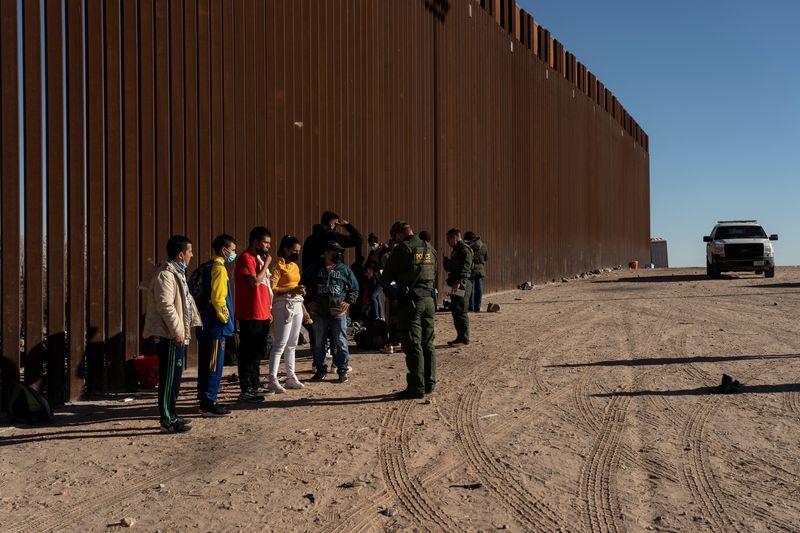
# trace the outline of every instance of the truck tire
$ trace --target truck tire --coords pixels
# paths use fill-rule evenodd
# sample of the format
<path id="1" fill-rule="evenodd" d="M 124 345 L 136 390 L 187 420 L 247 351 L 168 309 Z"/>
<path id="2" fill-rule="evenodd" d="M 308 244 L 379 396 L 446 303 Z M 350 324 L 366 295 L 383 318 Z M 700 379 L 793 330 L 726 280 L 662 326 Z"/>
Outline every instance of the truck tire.
<path id="1" fill-rule="evenodd" d="M 765 270 L 764 273 L 766 278 L 774 278 L 775 274 L 775 269 L 773 266 L 772 268 Z"/>
<path id="2" fill-rule="evenodd" d="M 718 269 L 714 267 L 714 266 L 707 262 L 707 276 L 713 279 L 718 279 L 722 276 Z"/>

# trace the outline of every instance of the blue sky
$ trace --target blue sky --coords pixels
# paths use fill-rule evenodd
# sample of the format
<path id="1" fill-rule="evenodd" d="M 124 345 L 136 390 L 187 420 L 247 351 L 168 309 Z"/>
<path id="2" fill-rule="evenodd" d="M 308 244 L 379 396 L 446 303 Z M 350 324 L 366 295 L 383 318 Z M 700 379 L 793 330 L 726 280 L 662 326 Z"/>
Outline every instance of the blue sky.
<path id="1" fill-rule="evenodd" d="M 775 256 L 779 265 L 800 265 L 800 235 L 796 229 L 800 220 L 800 99 L 797 95 L 800 88 L 800 0 L 767 0 L 757 3 L 734 0 L 719 0 L 658 2 L 622 0 L 608 2 L 563 0 L 517 0 L 519 5 L 531 13 L 609 88 L 650 136 L 651 204 L 651 234 L 668 239 L 671 266 L 705 265 L 703 240 L 717 219 L 757 218 L 769 233 L 779 233 Z"/>

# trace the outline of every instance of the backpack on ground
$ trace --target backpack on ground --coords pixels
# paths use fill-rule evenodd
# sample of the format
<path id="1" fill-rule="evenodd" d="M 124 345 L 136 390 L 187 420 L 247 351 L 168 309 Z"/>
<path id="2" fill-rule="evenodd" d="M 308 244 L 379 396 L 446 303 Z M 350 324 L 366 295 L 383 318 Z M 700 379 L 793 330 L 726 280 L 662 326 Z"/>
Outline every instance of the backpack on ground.
<path id="1" fill-rule="evenodd" d="M 9 385 L 8 408 L 8 414 L 11 421 L 31 424 L 48 422 L 52 422 L 54 418 L 53 410 L 48 400 L 39 393 L 30 387 L 18 382 L 13 382 Z"/>
<path id="2" fill-rule="evenodd" d="M 379 350 L 385 347 L 388 342 L 389 332 L 387 322 L 382 319 L 372 319 L 367 322 L 363 329 L 354 334 L 354 340 L 359 348 L 367 350 Z"/>
<path id="3" fill-rule="evenodd" d="M 199 311 L 203 312 L 210 302 L 211 296 L 211 288 L 205 282 L 205 269 L 213 266 L 214 260 L 212 259 L 201 264 L 190 276 L 188 282 L 189 291 L 196 303 Z"/>

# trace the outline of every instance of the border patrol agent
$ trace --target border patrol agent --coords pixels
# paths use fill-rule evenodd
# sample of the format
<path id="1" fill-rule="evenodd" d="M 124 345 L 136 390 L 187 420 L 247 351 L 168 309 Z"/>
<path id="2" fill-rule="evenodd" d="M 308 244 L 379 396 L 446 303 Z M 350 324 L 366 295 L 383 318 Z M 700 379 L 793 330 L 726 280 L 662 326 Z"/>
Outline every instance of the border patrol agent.
<path id="1" fill-rule="evenodd" d="M 435 249 L 428 243 L 416 236 L 408 223 L 400 221 L 393 224 L 390 233 L 399 243 L 393 250 L 384 268 L 382 275 L 382 282 L 387 293 L 398 300 L 398 329 L 400 334 L 402 349 L 406 356 L 407 374 L 407 388 L 395 394 L 398 399 L 410 399 L 421 398 L 434 391 L 436 380 L 436 364 L 434 338 L 434 318 L 435 312 L 434 291 L 437 257 Z"/>
<path id="2" fill-rule="evenodd" d="M 448 275 L 446 282 L 451 288 L 451 309 L 453 320 L 457 335 L 455 339 L 447 343 L 450 345 L 469 344 L 469 326 L 468 305 L 471 299 L 472 283 L 470 279 L 472 275 L 474 251 L 462 238 L 460 229 L 453 228 L 447 231 L 447 242 L 452 248 L 451 256 L 445 265 Z M 461 290 L 465 291 L 462 295 L 456 294 Z"/>

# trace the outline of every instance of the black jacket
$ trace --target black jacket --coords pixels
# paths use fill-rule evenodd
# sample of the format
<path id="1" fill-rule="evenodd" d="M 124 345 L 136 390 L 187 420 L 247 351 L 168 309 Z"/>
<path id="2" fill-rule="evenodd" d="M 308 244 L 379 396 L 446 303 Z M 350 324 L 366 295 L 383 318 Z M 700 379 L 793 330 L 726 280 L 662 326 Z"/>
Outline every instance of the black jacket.
<path id="1" fill-rule="evenodd" d="M 352 248 L 361 246 L 364 240 L 362 235 L 353 225 L 349 224 L 343 226 L 347 232 L 346 235 L 330 229 L 329 227 L 321 224 L 315 224 L 312 230 L 312 234 L 305 240 L 303 246 L 302 261 L 301 266 L 303 270 L 310 268 L 313 264 L 319 260 L 323 253 L 325 244 L 329 241 L 334 241 L 344 248 Z"/>

